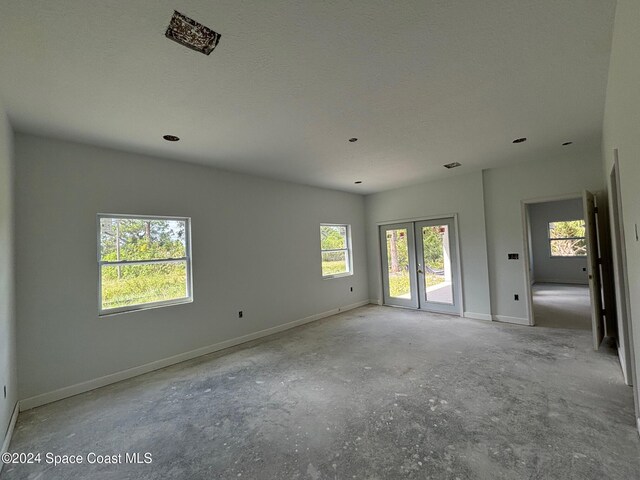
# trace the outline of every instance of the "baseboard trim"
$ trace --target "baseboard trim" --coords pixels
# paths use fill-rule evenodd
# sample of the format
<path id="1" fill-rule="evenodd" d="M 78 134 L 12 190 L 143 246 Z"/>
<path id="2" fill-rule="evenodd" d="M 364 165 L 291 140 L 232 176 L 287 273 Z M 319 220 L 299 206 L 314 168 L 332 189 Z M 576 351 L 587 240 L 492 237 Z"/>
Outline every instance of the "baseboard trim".
<path id="1" fill-rule="evenodd" d="M 526 318 L 506 316 L 504 315 L 492 315 L 492 319 L 499 322 L 516 324 L 526 326 L 530 326 L 529 320 Z"/>
<path id="2" fill-rule="evenodd" d="M 273 327 L 197 349 L 110 374 L 90 380 L 24 399 L 19 402 L 20 412 L 99 388 L 111 384 L 147 373 L 241 344 L 281 332 L 337 314 L 369 304 L 369 299 L 341 307 Z"/>
<path id="3" fill-rule="evenodd" d="M 574 280 L 552 279 L 540 279 L 536 278 L 533 282 L 532 284 L 539 283 L 563 284 L 574 285 L 583 285 L 587 286 L 588 284 L 588 280 L 586 283 L 583 281 Z"/>
<path id="4" fill-rule="evenodd" d="M 640 417 L 638 418 L 637 419 L 637 427 L 638 433 L 640 436 Z"/>
<path id="5" fill-rule="evenodd" d="M 370 299 L 369 302 L 370 304 L 379 305 L 383 305 L 382 301 L 378 299 Z"/>
<path id="6" fill-rule="evenodd" d="M 0 454 L 4 454 L 8 451 L 13 433 L 20 409 L 20 402 L 16 402 L 5 436 Z M 5 463 L 0 461 L 0 474 Z"/>
<path id="7" fill-rule="evenodd" d="M 488 321 L 492 321 L 492 315 L 483 313 L 468 312 L 464 312 L 463 317 L 473 319 L 483 320 Z"/>
<path id="8" fill-rule="evenodd" d="M 618 346 L 617 351 L 619 361 L 623 376 L 624 381 L 627 386 L 631 386 L 632 384 L 631 380 L 628 375 L 628 373 L 626 367 L 626 363 L 622 349 Z"/>

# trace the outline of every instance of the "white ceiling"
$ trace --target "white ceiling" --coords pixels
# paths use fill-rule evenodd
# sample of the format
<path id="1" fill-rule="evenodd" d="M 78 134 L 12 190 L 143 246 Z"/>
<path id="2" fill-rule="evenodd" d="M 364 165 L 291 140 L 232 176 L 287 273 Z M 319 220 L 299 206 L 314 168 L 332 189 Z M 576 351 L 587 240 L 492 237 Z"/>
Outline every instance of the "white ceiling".
<path id="1" fill-rule="evenodd" d="M 553 155 L 567 139 L 576 142 L 571 148 L 599 145 L 615 0 L 341 0 L 216 0 L 112 0 L 1 0 L 0 5 L 0 95 L 15 129 L 216 166 L 221 168 L 336 189 L 367 193 L 539 156 Z M 174 8 L 222 34 L 220 44 L 210 56 L 191 51 L 163 37 Z M 161 138 L 168 132 L 183 139 L 172 145 Z M 460 161 L 464 166 L 448 172 L 442 164 Z M 530 141 L 516 146 L 510 142 L 523 135 Z M 358 143 L 348 143 L 348 137 L 359 137 Z"/>

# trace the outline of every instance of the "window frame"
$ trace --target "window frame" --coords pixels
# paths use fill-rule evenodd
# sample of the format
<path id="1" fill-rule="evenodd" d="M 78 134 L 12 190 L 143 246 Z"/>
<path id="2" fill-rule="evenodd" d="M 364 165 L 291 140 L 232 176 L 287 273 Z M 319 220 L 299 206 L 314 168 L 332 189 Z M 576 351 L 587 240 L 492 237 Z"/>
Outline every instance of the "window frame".
<path id="1" fill-rule="evenodd" d="M 193 302 L 192 254 L 191 249 L 191 217 L 173 216 L 146 215 L 124 214 L 110 214 L 98 213 L 96 218 L 97 224 L 97 251 L 98 273 L 98 316 L 102 317 L 145 310 L 189 303 Z M 101 257 L 101 222 L 102 218 L 121 219 L 152 220 L 176 220 L 185 222 L 185 257 L 165 259 L 139 260 L 103 261 Z M 104 309 L 102 307 L 102 269 L 103 265 L 112 266 L 141 265 L 159 263 L 180 263 L 185 261 L 186 267 L 186 280 L 187 296 L 183 298 L 168 300 Z"/>
<path id="2" fill-rule="evenodd" d="M 559 220 L 551 221 L 547 222 L 547 232 L 549 251 L 550 258 L 577 258 L 579 259 L 587 257 L 587 252 L 583 255 L 554 255 L 551 245 L 552 245 L 552 241 L 565 240 L 584 240 L 586 245 L 586 223 L 585 226 L 585 236 L 579 237 L 551 237 L 551 224 L 557 223 L 561 223 L 577 221 L 581 221 L 585 224 L 585 220 L 582 218 L 576 218 L 578 219 L 566 220 Z"/>
<path id="3" fill-rule="evenodd" d="M 344 277 L 353 275 L 353 260 L 352 249 L 351 226 L 350 224 L 336 223 L 320 223 L 320 228 L 324 226 L 331 227 L 346 227 L 346 248 L 340 249 L 322 249 L 322 237 L 320 237 L 320 268 L 322 279 L 330 279 Z M 322 272 L 322 254 L 326 252 L 342 252 L 346 252 L 347 259 L 348 271 L 343 273 L 324 275 Z"/>

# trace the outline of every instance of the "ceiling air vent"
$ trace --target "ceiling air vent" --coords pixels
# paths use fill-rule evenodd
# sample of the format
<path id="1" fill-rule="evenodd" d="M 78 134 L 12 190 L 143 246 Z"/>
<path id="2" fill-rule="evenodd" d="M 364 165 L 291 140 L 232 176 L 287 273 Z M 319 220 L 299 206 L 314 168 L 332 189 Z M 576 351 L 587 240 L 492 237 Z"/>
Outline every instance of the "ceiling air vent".
<path id="1" fill-rule="evenodd" d="M 212 52 L 219 42 L 221 35 L 207 27 L 184 15 L 175 10 L 165 34 L 166 37 L 178 43 L 191 49 L 202 53 L 208 55 Z"/>
<path id="2" fill-rule="evenodd" d="M 455 168 L 461 166 L 461 163 L 457 162 L 453 162 L 448 164 L 443 165 L 445 168 L 450 169 Z"/>

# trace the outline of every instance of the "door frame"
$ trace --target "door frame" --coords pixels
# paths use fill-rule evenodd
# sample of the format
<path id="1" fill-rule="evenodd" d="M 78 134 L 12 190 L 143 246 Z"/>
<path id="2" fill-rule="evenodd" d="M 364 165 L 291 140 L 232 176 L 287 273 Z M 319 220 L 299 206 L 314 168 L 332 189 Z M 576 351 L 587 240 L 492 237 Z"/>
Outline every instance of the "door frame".
<path id="1" fill-rule="evenodd" d="M 533 305 L 531 277 L 531 257 L 532 249 L 530 238 L 531 227 L 529 213 L 529 205 L 534 204 L 583 198 L 583 192 L 571 193 L 553 196 L 543 197 L 538 197 L 530 199 L 521 200 L 521 213 L 523 233 L 524 268 L 525 294 L 527 317 L 530 326 L 535 326 L 535 319 L 533 311 Z"/>
<path id="2" fill-rule="evenodd" d="M 623 342 L 624 355 L 620 356 L 620 352 L 618 348 L 618 354 L 623 372 L 624 380 L 627 385 L 633 385 L 636 416 L 640 419 L 640 408 L 638 396 L 640 390 L 637 384 L 637 373 L 635 369 L 635 355 L 633 343 L 633 331 L 629 315 L 630 309 L 627 270 L 626 245 L 621 192 L 620 187 L 620 174 L 618 156 L 618 148 L 613 150 L 613 164 L 608 177 L 609 216 L 610 226 L 614 275 L 613 280 L 615 288 L 614 294 L 617 310 L 619 323 L 618 334 L 618 340 Z M 613 186 L 615 181 L 615 192 Z"/>
<path id="3" fill-rule="evenodd" d="M 378 259 L 380 278 L 378 284 L 378 292 L 379 304 L 384 305 L 384 292 L 383 277 L 384 273 L 382 267 L 380 232 L 380 227 L 395 224 L 413 223 L 415 222 L 437 220 L 447 218 L 453 218 L 455 229 L 455 249 L 458 261 L 454 273 L 458 276 L 460 288 L 459 297 L 459 308 L 457 314 L 461 317 L 464 317 L 464 307 L 465 303 L 464 296 L 464 286 L 461 251 L 459 222 L 457 213 L 451 213 L 447 214 L 442 214 L 426 216 L 405 218 L 401 219 L 381 221 L 376 223 L 376 232 L 377 251 L 376 255 Z M 395 307 L 398 308 L 407 308 L 416 309 L 410 307 Z M 455 315 L 456 313 L 448 313 Z"/>

